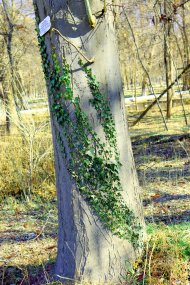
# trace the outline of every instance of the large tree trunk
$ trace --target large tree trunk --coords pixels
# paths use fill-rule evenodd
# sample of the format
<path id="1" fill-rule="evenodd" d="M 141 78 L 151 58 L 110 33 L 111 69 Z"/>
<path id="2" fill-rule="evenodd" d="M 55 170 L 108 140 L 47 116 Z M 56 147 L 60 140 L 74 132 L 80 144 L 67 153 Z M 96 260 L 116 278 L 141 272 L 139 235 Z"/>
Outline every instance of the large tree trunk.
<path id="1" fill-rule="evenodd" d="M 43 41 L 43 37 L 39 37 L 45 74 L 48 88 L 52 127 L 55 156 L 57 196 L 58 201 L 59 223 L 58 252 L 56 266 L 56 274 L 61 280 L 82 278 L 89 281 L 106 283 L 110 281 L 117 282 L 125 273 L 126 268 L 136 257 L 142 245 L 144 224 L 138 184 L 126 119 L 118 57 L 113 14 L 109 10 L 102 16 L 102 1 L 90 1 L 93 14 L 97 15 L 97 23 L 94 29 L 90 28 L 86 10 L 85 1 L 70 1 L 62 0 L 50 1 L 34 0 L 36 15 L 41 22 L 48 14 L 51 18 L 53 29 L 45 35 L 45 48 Z M 68 77 L 68 69 L 65 65 L 65 59 L 70 65 L 73 96 L 66 86 L 56 87 L 52 74 L 57 74 L 57 70 L 62 74 L 59 65 L 64 64 L 65 73 Z M 84 55 L 95 58 L 95 62 L 86 69 L 78 63 L 80 58 L 85 61 L 73 45 L 81 48 Z M 56 99 L 59 90 L 66 90 L 61 99 Z M 61 34 L 68 39 L 71 43 L 64 40 Z M 61 64 L 61 62 L 62 54 L 65 58 Z M 72 100 L 67 99 L 74 96 Z M 92 75 L 96 76 L 97 80 Z"/>

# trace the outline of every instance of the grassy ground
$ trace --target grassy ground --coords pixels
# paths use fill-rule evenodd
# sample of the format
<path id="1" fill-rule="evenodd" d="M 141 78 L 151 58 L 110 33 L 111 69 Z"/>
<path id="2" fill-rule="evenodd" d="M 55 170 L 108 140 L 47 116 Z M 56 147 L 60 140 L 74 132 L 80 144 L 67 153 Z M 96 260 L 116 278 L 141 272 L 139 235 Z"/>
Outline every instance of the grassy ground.
<path id="1" fill-rule="evenodd" d="M 158 112 L 148 116 L 137 126 L 130 128 L 136 165 L 142 190 L 142 196 L 148 235 L 143 260 L 139 260 L 134 264 L 134 268 L 127 275 L 124 284 L 135 285 L 145 284 L 150 285 L 190 285 L 190 271 L 190 148 L 190 136 L 189 127 L 184 124 L 182 111 L 177 107 L 172 118 L 168 123 L 169 131 L 164 130 L 164 126 Z M 53 195 L 49 200 L 35 196 L 26 202 L 9 197 L 2 202 L 0 208 L 0 284 L 4 285 L 19 284 L 26 285 L 56 284 L 51 282 L 53 274 L 53 268 L 56 256 L 57 230 L 57 219 L 56 202 Z M 133 121 L 137 114 L 129 113 L 129 122 Z M 190 120 L 190 110 L 187 110 L 187 116 Z"/>
<path id="2" fill-rule="evenodd" d="M 41 284 L 49 282 L 49 273 L 52 272 L 52 263 L 54 262 L 56 254 L 57 228 L 57 213 L 55 200 L 50 201 L 34 200 L 26 203 L 16 200 L 13 198 L 9 198 L 1 205 L 0 212 L 0 240 L 1 244 L 0 251 L 0 276 L 1 284 L 11 285 L 12 284 Z"/>
<path id="3" fill-rule="evenodd" d="M 182 111 L 179 107 L 174 109 L 172 118 L 166 122 L 170 131 L 166 131 L 160 114 L 156 112 L 147 115 L 139 124 L 132 128 L 130 128 L 135 159 L 139 178 L 143 193 L 142 192 L 145 217 L 150 240 L 147 244 L 147 251 L 144 265 L 146 268 L 146 284 L 164 284 L 190 284 L 190 182 L 190 121 L 189 125 L 185 125 Z M 129 122 L 131 123 L 139 114 L 129 113 Z M 190 113 L 190 109 L 186 107 L 187 117 L 190 120 Z"/>

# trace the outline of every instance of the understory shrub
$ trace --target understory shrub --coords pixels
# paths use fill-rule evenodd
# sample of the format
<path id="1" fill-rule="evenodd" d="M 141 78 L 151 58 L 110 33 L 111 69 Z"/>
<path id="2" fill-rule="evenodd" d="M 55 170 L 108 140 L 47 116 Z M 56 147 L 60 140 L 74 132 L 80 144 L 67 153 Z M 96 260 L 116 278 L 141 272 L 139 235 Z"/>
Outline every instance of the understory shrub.
<path id="1" fill-rule="evenodd" d="M 29 198 L 32 193 L 46 198 L 55 196 L 55 181 L 54 164 L 52 140 L 50 131 L 49 122 L 43 121 L 37 122 L 32 119 L 30 120 L 24 121 L 17 123 L 17 132 L 11 135 L 2 136 L 0 143 L 0 197 L 3 198 L 11 195 L 18 196 L 24 196 L 24 198 Z"/>

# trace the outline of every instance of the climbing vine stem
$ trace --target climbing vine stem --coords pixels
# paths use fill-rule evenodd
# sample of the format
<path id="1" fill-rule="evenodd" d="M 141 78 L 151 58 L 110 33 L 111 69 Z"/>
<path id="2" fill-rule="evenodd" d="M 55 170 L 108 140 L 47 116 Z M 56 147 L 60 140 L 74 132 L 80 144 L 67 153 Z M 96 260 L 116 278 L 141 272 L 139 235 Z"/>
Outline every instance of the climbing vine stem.
<path id="1" fill-rule="evenodd" d="M 81 69 L 85 72 L 92 97 L 89 102 L 96 110 L 97 116 L 104 131 L 106 140 L 102 141 L 92 127 L 89 119 L 86 113 L 82 110 L 79 96 L 74 96 L 71 81 L 71 77 L 70 66 L 63 57 L 60 65 L 60 58 L 58 59 L 55 48 L 52 51 L 51 58 L 49 58 L 46 49 L 45 40 L 44 36 L 40 37 L 38 32 L 38 38 L 42 60 L 43 69 L 47 83 L 48 83 L 51 103 L 51 109 L 59 127 L 56 131 L 57 135 L 57 139 L 65 162 L 69 171 L 75 182 L 78 189 L 86 201 L 99 217 L 105 227 L 120 238 L 127 239 L 136 247 L 138 246 L 140 227 L 132 210 L 131 211 L 123 200 L 122 191 L 122 187 L 119 175 L 121 164 L 119 161 L 119 154 L 117 150 L 117 144 L 115 127 L 108 101 L 105 95 L 101 93 L 99 85 L 91 69 L 86 68 L 80 59 L 79 64 Z"/>
<path id="2" fill-rule="evenodd" d="M 90 90 L 93 97 L 94 98 L 90 99 L 90 104 L 96 109 L 99 120 L 104 130 L 105 136 L 110 147 L 114 148 L 113 149 L 118 162 L 119 162 L 119 155 L 117 149 L 117 139 L 114 120 L 113 119 L 110 107 L 107 99 L 105 95 L 106 94 L 101 93 L 99 85 L 99 83 L 96 79 L 96 77 L 92 74 L 92 70 L 91 68 L 87 68 L 81 60 L 79 60 L 79 65 L 81 66 L 87 77 Z"/>

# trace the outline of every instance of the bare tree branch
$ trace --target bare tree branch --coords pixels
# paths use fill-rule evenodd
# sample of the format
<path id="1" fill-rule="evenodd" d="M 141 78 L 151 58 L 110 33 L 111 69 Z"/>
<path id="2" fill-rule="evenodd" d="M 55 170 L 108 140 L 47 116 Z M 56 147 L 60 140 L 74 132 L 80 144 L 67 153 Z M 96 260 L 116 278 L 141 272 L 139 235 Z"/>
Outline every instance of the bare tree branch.
<path id="1" fill-rule="evenodd" d="M 187 1 L 184 1 L 181 3 L 177 5 L 176 4 L 176 8 L 177 8 L 184 6 L 186 3 L 190 2 L 190 0 L 185 0 Z"/>
<path id="2" fill-rule="evenodd" d="M 168 87 L 169 88 L 164 89 L 160 95 L 148 106 L 146 110 L 142 112 L 142 113 L 135 121 L 132 125 L 133 126 L 135 126 L 147 113 L 157 102 L 158 99 L 159 101 L 162 96 L 163 98 L 164 93 L 165 95 L 167 91 L 172 88 L 175 83 L 182 77 L 182 75 L 186 73 L 189 68 L 190 70 L 190 64 L 188 64 L 183 70 L 176 78 Z"/>
<path id="3" fill-rule="evenodd" d="M 133 29 L 130 22 L 126 12 L 124 8 L 123 7 L 123 11 L 125 15 L 127 22 L 131 31 L 131 32 L 133 39 L 136 49 L 138 57 L 139 60 L 142 68 L 147 76 L 149 83 L 150 88 L 151 86 L 151 90 L 155 98 L 155 102 L 157 103 L 159 110 L 163 120 L 166 130 L 168 130 L 168 129 L 165 118 L 164 117 L 162 109 L 156 96 L 154 90 L 150 77 L 150 76 L 142 61 L 141 57 L 139 53 L 138 47 L 136 41 L 135 35 L 134 34 Z"/>

